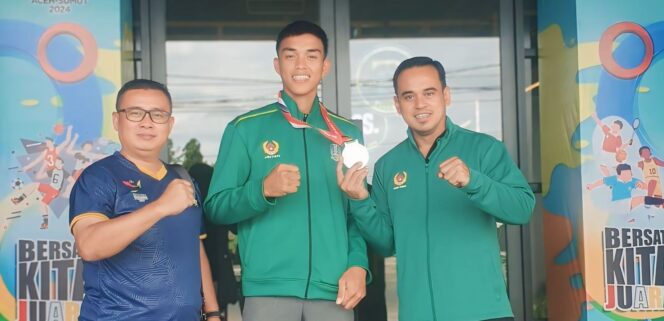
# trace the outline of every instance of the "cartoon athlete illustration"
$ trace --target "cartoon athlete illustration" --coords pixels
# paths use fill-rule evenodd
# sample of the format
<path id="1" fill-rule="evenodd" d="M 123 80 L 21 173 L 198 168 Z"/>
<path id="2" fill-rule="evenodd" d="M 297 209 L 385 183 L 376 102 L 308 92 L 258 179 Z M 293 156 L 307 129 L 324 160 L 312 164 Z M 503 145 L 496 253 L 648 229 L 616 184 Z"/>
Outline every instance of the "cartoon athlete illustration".
<path id="1" fill-rule="evenodd" d="M 647 195 L 654 197 L 662 197 L 661 182 L 658 167 L 664 167 L 664 162 L 656 157 L 652 156 L 651 148 L 647 146 L 642 146 L 639 150 L 639 155 L 641 156 L 642 160 L 638 162 L 638 166 L 643 172 L 643 176 L 645 181 L 647 185 Z"/>
<path id="2" fill-rule="evenodd" d="M 612 209 L 620 214 L 629 214 L 631 210 L 641 205 L 653 205 L 660 206 L 664 203 L 664 199 L 660 197 L 646 196 L 632 196 L 632 191 L 637 188 L 643 190 L 647 189 L 647 185 L 639 179 L 633 177 L 631 166 L 627 164 L 618 164 L 616 168 L 617 175 L 608 176 L 598 180 L 585 186 L 588 190 L 592 190 L 600 186 L 605 185 L 611 189 L 611 193 Z M 628 222 L 634 222 L 633 218 Z"/>
<path id="3" fill-rule="evenodd" d="M 623 129 L 623 122 L 619 120 L 615 120 L 610 126 L 605 124 L 600 120 L 594 111 L 591 116 L 595 122 L 602 130 L 604 137 L 602 143 L 600 166 L 600 170 L 604 176 L 609 176 L 609 168 L 615 168 L 620 163 L 625 162 L 627 154 L 624 149 L 628 144 L 622 142 L 621 130 Z"/>
<path id="4" fill-rule="evenodd" d="M 73 142 L 69 146 L 65 152 L 69 155 L 73 156 L 75 161 L 73 170 L 72 175 L 68 177 L 68 182 L 67 187 L 64 192 L 65 197 L 68 197 L 72 189 L 75 182 L 78 178 L 84 169 L 94 162 L 104 157 L 104 154 L 98 153 L 93 152 L 93 141 L 86 141 L 81 144 L 81 149 L 77 150 L 74 149 L 75 144 L 77 135 Z"/>
<path id="5" fill-rule="evenodd" d="M 68 126 L 64 141 L 56 146 L 53 138 L 47 138 L 42 142 L 27 141 L 23 143 L 26 150 L 33 158 L 22 167 L 9 168 L 25 172 L 31 182 L 24 182 L 24 178 L 15 178 L 11 183 L 12 192 L 5 201 L 11 210 L 4 215 L 0 215 L 0 228 L 5 228 L 13 221 L 23 216 L 23 212 L 26 208 L 39 205 L 40 209 L 38 213 L 42 215 L 41 229 L 47 229 L 49 225 L 49 219 L 50 212 L 63 210 L 60 202 L 55 208 L 54 205 L 58 197 L 68 198 L 75 182 L 85 168 L 95 161 L 102 158 L 107 154 L 95 151 L 104 146 L 104 152 L 113 148 L 115 143 L 101 138 L 96 141 L 85 141 L 77 149 L 77 143 L 79 135 L 73 132 L 73 126 Z"/>
<path id="6" fill-rule="evenodd" d="M 49 204 L 59 195 L 63 187 L 65 180 L 69 177 L 69 173 L 64 170 L 64 161 L 59 157 L 54 160 L 54 167 L 51 172 L 50 170 L 49 183 L 40 183 L 37 189 L 42 195 L 40 201 L 40 205 L 43 220 L 40 229 L 48 229 Z"/>
<path id="7" fill-rule="evenodd" d="M 41 164 L 41 166 L 35 174 L 38 177 L 45 177 L 48 172 L 52 171 L 55 167 L 55 161 L 64 150 L 69 146 L 71 142 L 71 138 L 72 126 L 68 126 L 65 139 L 62 143 L 56 146 L 53 138 L 48 137 L 44 140 L 45 150 L 35 159 L 27 165 L 23 167 L 23 171 L 27 173 L 29 170 L 38 165 Z"/>

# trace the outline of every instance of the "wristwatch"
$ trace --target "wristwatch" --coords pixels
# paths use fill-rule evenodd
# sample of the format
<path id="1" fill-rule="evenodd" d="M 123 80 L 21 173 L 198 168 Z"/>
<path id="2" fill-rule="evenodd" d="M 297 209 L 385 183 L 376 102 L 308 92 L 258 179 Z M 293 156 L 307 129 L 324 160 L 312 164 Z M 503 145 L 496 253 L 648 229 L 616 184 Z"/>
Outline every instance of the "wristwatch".
<path id="1" fill-rule="evenodd" d="M 217 317 L 221 320 L 223 320 L 221 312 L 218 310 L 214 310 L 216 311 L 212 311 L 204 313 L 204 319 L 202 320 L 207 320 L 214 317 Z"/>

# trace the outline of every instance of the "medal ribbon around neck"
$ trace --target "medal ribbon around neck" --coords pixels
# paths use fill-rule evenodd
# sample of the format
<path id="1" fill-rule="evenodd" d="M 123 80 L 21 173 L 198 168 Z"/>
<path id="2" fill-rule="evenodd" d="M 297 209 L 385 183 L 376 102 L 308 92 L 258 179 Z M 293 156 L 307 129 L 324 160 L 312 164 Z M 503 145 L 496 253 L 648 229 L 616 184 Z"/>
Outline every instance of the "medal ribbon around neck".
<path id="1" fill-rule="evenodd" d="M 292 127 L 300 129 L 310 128 L 316 130 L 327 139 L 338 145 L 343 145 L 347 141 L 352 140 L 344 135 L 343 134 L 333 121 L 331 121 L 327 110 L 319 98 L 319 107 L 321 115 L 329 130 L 326 130 L 313 126 L 292 116 L 286 105 L 286 104 L 282 98 L 281 90 L 278 94 L 278 102 L 280 105 L 280 109 L 285 119 L 290 123 Z"/>

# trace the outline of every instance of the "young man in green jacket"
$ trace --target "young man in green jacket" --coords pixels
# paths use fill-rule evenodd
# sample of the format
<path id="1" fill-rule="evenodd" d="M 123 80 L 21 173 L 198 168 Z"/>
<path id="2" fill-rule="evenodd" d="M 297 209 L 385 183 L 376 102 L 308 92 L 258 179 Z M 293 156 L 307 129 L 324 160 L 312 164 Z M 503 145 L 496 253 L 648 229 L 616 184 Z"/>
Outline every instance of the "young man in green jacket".
<path id="1" fill-rule="evenodd" d="M 426 57 L 415 57 L 402 62 L 396 71 L 393 80 L 396 95 L 394 99 L 397 110 L 408 125 L 408 138 L 384 155 L 376 164 L 370 198 L 362 180 L 366 175 L 357 164 L 344 173 L 339 164 L 337 171 L 340 186 L 352 199 L 351 212 L 362 234 L 370 245 L 386 256 L 396 254 L 400 320 L 412 321 L 427 320 L 447 321 L 512 320 L 512 315 L 501 266 L 496 228 L 496 221 L 511 224 L 525 224 L 530 218 L 534 205 L 534 196 L 522 174 L 512 160 L 501 142 L 490 136 L 461 128 L 446 117 L 446 108 L 450 103 L 450 88 L 446 85 L 444 68 L 439 62 Z"/>
<path id="2" fill-rule="evenodd" d="M 316 95 L 318 85 L 331 66 L 327 58 L 327 38 L 320 26 L 304 21 L 296 21 L 285 27 L 277 37 L 277 56 L 273 64 L 283 83 L 278 101 L 240 116 L 229 123 L 224 132 L 208 196 L 205 203 L 206 213 L 212 222 L 223 224 L 238 223 L 239 243 L 242 265 L 242 287 L 246 298 L 242 320 L 249 321 L 352 320 L 354 306 L 364 297 L 368 263 L 365 243 L 348 213 L 349 204 L 347 196 L 338 188 L 335 168 L 341 145 L 349 139 L 361 139 L 360 130 L 349 121 L 327 111 Z"/>

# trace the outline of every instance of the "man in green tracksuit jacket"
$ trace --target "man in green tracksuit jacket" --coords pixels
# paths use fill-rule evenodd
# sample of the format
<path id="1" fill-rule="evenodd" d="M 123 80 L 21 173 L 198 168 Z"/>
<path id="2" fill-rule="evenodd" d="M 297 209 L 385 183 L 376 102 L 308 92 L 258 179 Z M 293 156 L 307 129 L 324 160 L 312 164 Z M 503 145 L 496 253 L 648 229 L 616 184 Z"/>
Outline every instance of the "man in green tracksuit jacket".
<path id="1" fill-rule="evenodd" d="M 208 196 L 204 205 L 211 222 L 223 224 L 238 223 L 239 244 L 241 257 L 243 294 L 247 297 L 243 313 L 243 321 L 353 320 L 352 308 L 364 297 L 368 263 L 365 243 L 348 213 L 349 204 L 347 196 L 338 188 L 335 168 L 341 145 L 349 139 L 361 139 L 360 131 L 350 121 L 328 112 L 317 98 L 317 86 L 329 69 L 326 35 L 320 27 L 310 22 L 297 21 L 284 28 L 277 38 L 277 57 L 274 61 L 275 69 L 282 79 L 283 85 L 278 101 L 240 116 L 229 123 L 224 132 Z"/>
<path id="2" fill-rule="evenodd" d="M 360 178 L 367 174 L 357 172 L 359 165 L 354 166 L 345 173 L 338 167 L 340 186 L 352 199 L 351 212 L 362 234 L 369 244 L 385 255 L 397 254 L 397 276 L 400 320 L 407 321 L 437 320 L 444 321 L 511 320 L 512 316 L 501 265 L 496 227 L 496 221 L 511 224 L 524 224 L 529 220 L 534 206 L 534 196 L 522 174 L 511 159 L 502 143 L 490 136 L 461 128 L 448 118 L 445 111 L 450 102 L 450 89 L 446 85 L 444 68 L 440 63 L 426 57 L 416 57 L 404 61 L 397 69 L 393 78 L 396 96 L 394 100 L 398 111 L 408 125 L 408 138 L 384 155 L 376 164 L 370 198 Z"/>

